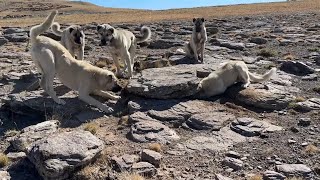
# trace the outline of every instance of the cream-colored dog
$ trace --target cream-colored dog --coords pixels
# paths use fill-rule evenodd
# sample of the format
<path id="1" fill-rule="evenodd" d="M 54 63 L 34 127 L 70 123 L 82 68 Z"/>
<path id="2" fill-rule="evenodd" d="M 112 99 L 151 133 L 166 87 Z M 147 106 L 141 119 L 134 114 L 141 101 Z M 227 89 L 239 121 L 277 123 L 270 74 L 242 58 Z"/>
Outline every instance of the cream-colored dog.
<path id="1" fill-rule="evenodd" d="M 62 31 L 60 28 L 60 24 L 56 22 L 54 22 L 51 27 L 54 34 L 58 36 L 61 36 L 61 44 L 67 49 L 68 49 L 72 56 L 75 57 L 76 54 L 78 60 L 83 60 L 84 56 L 85 40 L 85 35 L 82 29 L 79 25 L 72 25 Z"/>
<path id="2" fill-rule="evenodd" d="M 192 57 L 198 62 L 200 60 L 203 64 L 204 52 L 205 48 L 205 44 L 207 40 L 207 35 L 205 25 L 205 19 L 203 18 L 194 18 L 193 21 L 194 26 L 193 29 L 191 37 L 190 42 L 186 43 L 185 46 L 185 52 L 187 56 Z"/>
<path id="3" fill-rule="evenodd" d="M 32 27 L 30 31 L 31 43 L 32 43 L 31 52 L 32 58 L 41 74 L 40 86 L 51 96 L 56 103 L 61 104 L 65 104 L 65 101 L 57 97 L 53 87 L 53 81 L 56 74 L 61 82 L 68 87 L 79 92 L 79 98 L 89 104 L 95 106 L 108 113 L 112 112 L 113 109 L 103 104 L 90 96 L 91 93 L 115 100 L 121 98 L 105 91 L 109 90 L 120 90 L 121 87 L 117 84 L 118 80 L 112 72 L 93 66 L 86 62 L 77 60 L 71 55 L 67 49 L 58 42 L 50 38 L 43 36 L 38 36 L 42 33 L 49 29 L 51 26 L 58 11 L 53 11 L 42 24 Z"/>
<path id="4" fill-rule="evenodd" d="M 197 89 L 200 94 L 201 97 L 209 97 L 217 95 L 224 93 L 227 88 L 237 82 L 241 82 L 245 83 L 241 86 L 245 88 L 246 88 L 250 85 L 250 81 L 255 82 L 263 82 L 269 80 L 272 76 L 276 74 L 276 68 L 272 68 L 270 71 L 261 76 L 257 75 L 252 74 L 254 73 L 249 72 L 247 65 L 242 61 L 231 61 L 227 63 L 223 63 L 221 67 L 217 70 L 213 72 L 207 77 L 201 80 L 199 84 Z"/>
<path id="5" fill-rule="evenodd" d="M 101 42 L 100 46 L 108 46 L 114 62 L 116 67 L 116 72 L 117 76 L 122 76 L 122 72 L 120 68 L 119 60 L 124 60 L 125 70 L 126 71 L 127 69 L 128 73 L 128 77 L 130 78 L 132 77 L 134 61 L 137 44 L 137 43 L 141 43 L 147 41 L 151 36 L 151 31 L 149 27 L 144 26 L 141 28 L 141 32 L 142 36 L 140 37 L 136 37 L 132 32 L 125 30 L 120 29 L 116 29 L 110 25 L 108 24 L 97 25 L 97 30 L 100 37 Z"/>

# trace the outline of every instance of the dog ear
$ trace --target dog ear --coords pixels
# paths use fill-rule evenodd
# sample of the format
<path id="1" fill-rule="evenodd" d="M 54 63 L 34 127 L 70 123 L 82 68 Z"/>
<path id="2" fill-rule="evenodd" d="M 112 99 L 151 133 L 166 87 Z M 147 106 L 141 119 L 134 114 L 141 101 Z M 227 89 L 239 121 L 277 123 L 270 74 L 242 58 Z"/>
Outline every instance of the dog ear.
<path id="1" fill-rule="evenodd" d="M 98 31 L 102 28 L 104 27 L 102 25 L 98 25 L 97 27 L 97 31 Z"/>
<path id="2" fill-rule="evenodd" d="M 193 22 L 197 21 L 196 20 L 196 18 L 193 18 Z"/>
<path id="3" fill-rule="evenodd" d="M 69 33 L 72 33 L 74 30 L 75 29 L 71 27 L 70 29 L 69 27 Z"/>
<path id="4" fill-rule="evenodd" d="M 114 32 L 114 28 L 111 28 L 109 29 L 112 35 Z"/>
<path id="5" fill-rule="evenodd" d="M 202 20 L 200 21 L 205 22 L 205 19 L 203 18 L 200 19 Z"/>

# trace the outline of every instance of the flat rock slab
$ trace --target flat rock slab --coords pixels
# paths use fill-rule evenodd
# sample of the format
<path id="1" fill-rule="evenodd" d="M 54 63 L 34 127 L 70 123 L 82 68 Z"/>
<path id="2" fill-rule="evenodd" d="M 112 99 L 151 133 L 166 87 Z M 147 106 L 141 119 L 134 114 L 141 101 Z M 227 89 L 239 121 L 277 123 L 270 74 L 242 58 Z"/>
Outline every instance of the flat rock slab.
<path id="1" fill-rule="evenodd" d="M 230 128 L 234 131 L 244 136 L 250 137 L 254 136 L 258 136 L 262 134 L 263 133 L 273 132 L 278 131 L 280 131 L 284 128 L 274 125 L 273 125 L 265 121 L 255 120 L 257 119 L 251 118 L 238 118 L 232 122 Z"/>
<path id="2" fill-rule="evenodd" d="M 16 150 L 21 151 L 26 151 L 29 146 L 34 142 L 52 134 L 57 131 L 60 123 L 56 120 L 49 120 L 51 121 L 46 121 L 35 125 L 29 126 L 21 130 L 21 131 L 22 132 L 12 139 L 11 143 Z"/>
<path id="3" fill-rule="evenodd" d="M 189 152 L 198 151 L 202 151 L 207 150 L 215 152 L 224 151 L 228 150 L 232 145 L 237 143 L 244 142 L 250 139 L 256 139 L 254 138 L 248 138 L 237 133 L 233 131 L 228 127 L 224 127 L 217 132 L 214 132 L 213 135 L 207 136 L 198 136 L 190 139 L 182 143 L 177 145 L 177 149 L 183 150 Z"/>
<path id="4" fill-rule="evenodd" d="M 131 79 L 127 87 L 128 92 L 137 95 L 149 98 L 161 99 L 178 98 L 182 98 L 190 96 L 195 94 L 198 84 L 201 80 L 196 75 L 197 70 L 206 69 L 211 65 L 196 64 L 194 65 L 180 65 L 163 68 L 156 68 L 146 69 Z M 212 72 L 215 68 L 212 66 Z"/>
<path id="5" fill-rule="evenodd" d="M 227 94 L 231 97 L 243 104 L 254 107 L 269 110 L 280 110 L 286 108 L 289 104 L 289 103 L 293 101 L 295 97 L 288 92 L 286 91 L 280 90 L 271 86 L 265 86 L 257 84 L 251 84 L 249 88 L 243 89 L 241 86 L 237 85 L 231 87 L 227 90 Z"/>
<path id="6" fill-rule="evenodd" d="M 302 176 L 306 178 L 312 178 L 313 174 L 311 169 L 307 166 L 303 164 L 284 164 L 280 165 L 277 165 L 276 168 L 277 172 L 279 172 L 285 175 L 286 176 L 298 176 L 298 177 Z"/>
<path id="7" fill-rule="evenodd" d="M 303 102 L 299 102 L 298 101 L 297 106 L 296 108 L 300 110 L 304 111 L 319 110 L 320 108 L 320 99 L 318 98 L 310 98 L 312 99 L 308 99 L 308 100 Z"/>
<path id="8" fill-rule="evenodd" d="M 59 180 L 66 179 L 73 173 L 76 168 L 82 167 L 88 164 L 93 161 L 96 156 L 101 152 L 104 147 L 104 143 L 96 137 L 89 132 L 80 130 L 81 131 L 76 131 L 56 133 L 42 139 L 34 143 L 28 150 L 27 155 L 29 159 L 35 166 L 39 173 L 44 179 L 53 180 Z"/>
<path id="9" fill-rule="evenodd" d="M 136 123 L 131 126 L 130 136 L 134 142 L 157 142 L 161 143 L 166 144 L 170 143 L 172 141 L 179 140 L 180 138 L 175 131 L 171 129 L 165 125 L 159 122 L 153 121 L 141 121 Z"/>
<path id="10" fill-rule="evenodd" d="M 233 121 L 235 118 L 236 117 L 232 114 L 224 112 L 207 112 L 209 113 L 204 113 L 196 114 L 190 117 L 186 122 L 187 125 L 191 128 L 199 130 L 219 130 L 224 126 L 230 121 Z"/>

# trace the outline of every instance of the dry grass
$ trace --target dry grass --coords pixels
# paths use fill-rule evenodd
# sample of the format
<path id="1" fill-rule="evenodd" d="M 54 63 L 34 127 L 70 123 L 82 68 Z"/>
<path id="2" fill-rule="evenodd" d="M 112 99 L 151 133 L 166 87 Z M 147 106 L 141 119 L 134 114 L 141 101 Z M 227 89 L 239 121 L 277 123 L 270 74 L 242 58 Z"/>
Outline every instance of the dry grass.
<path id="1" fill-rule="evenodd" d="M 138 174 L 134 173 L 130 174 L 129 172 L 123 172 L 125 173 L 121 173 L 118 178 L 120 180 L 144 180 L 146 179 Z"/>
<path id="2" fill-rule="evenodd" d="M 0 153 L 0 168 L 7 166 L 9 163 L 9 159 L 6 154 Z"/>
<path id="3" fill-rule="evenodd" d="M 64 23 L 76 23 L 85 24 L 93 22 L 102 23 L 108 22 L 108 23 L 131 22 L 151 22 L 167 20 L 191 20 L 192 18 L 201 16 L 208 19 L 230 16 L 243 15 L 251 15 L 273 13 L 289 13 L 317 11 L 320 9 L 320 0 L 307 0 L 296 2 L 285 2 L 244 5 L 236 5 L 212 7 L 194 8 L 178 9 L 159 11 L 142 10 L 120 9 L 105 8 L 96 6 L 88 3 L 57 0 L 58 1 L 45 1 L 45 3 L 49 3 L 57 5 L 66 5 L 72 7 L 60 8 L 59 11 L 65 13 L 58 16 L 57 21 Z M 49 10 L 37 11 L 36 12 L 30 11 L 17 11 L 16 6 L 22 7 L 26 7 L 27 5 L 24 1 L 20 0 L 21 3 L 13 5 L 9 2 L 13 0 L 9 0 L 2 6 L 8 10 L 0 12 L 0 16 L 13 15 L 28 15 L 32 17 L 6 18 L 0 19 L 0 26 L 24 26 L 33 25 L 42 22 L 45 15 L 47 15 Z M 37 0 L 26 1 L 29 3 L 34 2 Z M 44 1 L 36 1 L 40 4 L 39 2 L 44 3 Z M 251 10 L 255 8 L 255 12 Z M 39 6 L 45 6 L 44 4 Z"/>
<path id="4" fill-rule="evenodd" d="M 297 96 L 294 100 L 296 102 L 303 102 L 307 100 L 305 98 L 301 96 Z"/>
<path id="5" fill-rule="evenodd" d="M 303 152 L 306 154 L 311 155 L 317 154 L 320 153 L 320 151 L 318 147 L 314 145 L 311 144 L 307 146 L 306 147 Z"/>
<path id="6" fill-rule="evenodd" d="M 278 55 L 278 51 L 277 53 L 275 50 L 264 48 L 266 49 L 261 49 L 259 53 L 258 51 L 258 55 L 260 56 L 267 57 L 274 57 Z"/>
<path id="7" fill-rule="evenodd" d="M 149 145 L 148 149 L 158 152 L 162 152 L 162 148 L 161 144 L 157 143 L 153 143 Z"/>
<path id="8" fill-rule="evenodd" d="M 7 130 L 4 134 L 6 135 L 4 136 L 11 137 L 15 136 L 20 133 L 18 132 L 20 131 L 18 131 L 14 129 L 10 130 Z"/>
<path id="9" fill-rule="evenodd" d="M 288 55 L 283 56 L 283 59 L 288 60 L 294 60 L 295 58 L 296 57 L 291 54 L 286 54 Z"/>
<path id="10" fill-rule="evenodd" d="M 249 177 L 248 180 L 263 180 L 263 178 L 260 174 L 256 174 L 256 175 Z"/>
<path id="11" fill-rule="evenodd" d="M 97 130 L 99 129 L 99 125 L 97 123 L 93 122 L 88 122 L 90 123 L 86 123 L 84 127 L 84 130 L 87 131 L 91 132 L 92 134 L 96 134 Z"/>

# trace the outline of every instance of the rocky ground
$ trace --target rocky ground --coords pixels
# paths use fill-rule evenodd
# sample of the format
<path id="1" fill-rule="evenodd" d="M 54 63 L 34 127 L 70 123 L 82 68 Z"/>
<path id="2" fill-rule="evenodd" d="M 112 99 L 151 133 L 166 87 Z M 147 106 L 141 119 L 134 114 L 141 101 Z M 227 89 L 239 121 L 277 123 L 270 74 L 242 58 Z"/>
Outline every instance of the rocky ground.
<path id="1" fill-rule="evenodd" d="M 282 179 L 295 177 L 305 179 L 320 179 L 320 117 L 320 81 L 319 77 L 320 65 L 320 13 L 297 13 L 288 15 L 276 14 L 244 17 L 240 16 L 217 19 L 207 19 L 208 40 L 205 53 L 204 64 L 198 64 L 176 52 L 190 37 L 193 23 L 185 21 L 156 22 L 147 24 L 152 30 L 152 39 L 147 43 L 143 43 L 137 51 L 136 75 L 130 80 L 122 80 L 125 87 L 118 102 L 107 101 L 115 110 L 115 114 L 107 115 L 79 100 L 76 93 L 63 86 L 57 78 L 55 82 L 55 90 L 67 103 L 63 106 L 55 104 L 43 91 L 31 84 L 40 77 L 28 52 L 26 52 L 29 28 L 2 27 L 0 37 L 0 88 L 1 150 L 11 161 L 0 170 L 0 177 L 11 176 L 12 179 L 81 179 L 123 179 L 131 173 L 142 174 L 147 179 L 236 179 Z M 278 67 L 277 76 L 268 82 L 261 84 L 251 84 L 249 88 L 242 90 L 238 84 L 229 88 L 225 94 L 207 99 L 199 99 L 194 95 L 196 86 L 201 79 L 217 68 L 220 63 L 230 60 L 244 60 L 252 72 L 262 73 L 273 67 Z M 87 40 L 85 59 L 95 65 L 114 70 L 109 53 L 98 45 L 99 41 L 95 23 L 84 25 Z M 138 33 L 142 24 L 112 24 L 116 27 L 123 28 Z M 48 32 L 44 35 L 57 39 L 52 33 Z"/>

